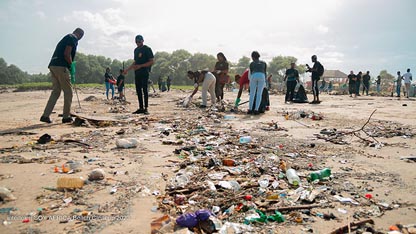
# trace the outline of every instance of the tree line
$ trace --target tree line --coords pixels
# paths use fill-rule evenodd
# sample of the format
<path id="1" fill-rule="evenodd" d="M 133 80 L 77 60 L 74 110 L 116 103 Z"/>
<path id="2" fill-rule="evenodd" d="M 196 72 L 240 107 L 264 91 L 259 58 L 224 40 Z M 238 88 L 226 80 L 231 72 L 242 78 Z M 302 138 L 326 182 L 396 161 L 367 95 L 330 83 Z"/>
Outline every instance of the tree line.
<path id="1" fill-rule="evenodd" d="M 195 70 L 204 69 L 213 70 L 215 64 L 217 60 L 216 56 L 202 53 L 197 53 L 193 54 L 183 49 L 170 52 L 159 52 L 155 53 L 155 63 L 152 67 L 150 77 L 155 83 L 160 78 L 166 80 L 167 76 L 173 77 L 172 85 L 191 85 L 194 83 L 186 77 L 187 70 Z M 76 67 L 76 83 L 82 84 L 87 83 L 104 83 L 104 74 L 107 67 L 111 67 L 112 73 L 116 78 L 119 74 L 119 70 L 129 66 L 133 61 L 132 59 L 125 61 L 94 55 L 88 55 L 81 53 L 77 53 L 75 60 L 77 62 Z M 11 85 L 32 82 L 50 82 L 50 74 L 28 74 L 13 64 L 8 65 L 4 59 L 0 57 L 0 85 Z M 285 74 L 286 69 L 290 67 L 291 62 L 297 62 L 297 58 L 290 56 L 284 56 L 280 55 L 272 58 L 268 65 L 268 73 L 273 75 L 273 82 L 281 83 Z M 249 66 L 251 60 L 248 56 L 243 56 L 235 63 L 228 61 L 230 65 L 230 69 L 229 73 L 232 79 L 235 74 L 242 74 Z M 130 72 L 126 78 L 126 83 L 134 83 L 134 73 Z M 380 74 L 383 78 L 394 79 L 392 75 L 383 70 Z M 300 74 L 305 73 L 307 67 L 299 64 L 297 68 Z"/>

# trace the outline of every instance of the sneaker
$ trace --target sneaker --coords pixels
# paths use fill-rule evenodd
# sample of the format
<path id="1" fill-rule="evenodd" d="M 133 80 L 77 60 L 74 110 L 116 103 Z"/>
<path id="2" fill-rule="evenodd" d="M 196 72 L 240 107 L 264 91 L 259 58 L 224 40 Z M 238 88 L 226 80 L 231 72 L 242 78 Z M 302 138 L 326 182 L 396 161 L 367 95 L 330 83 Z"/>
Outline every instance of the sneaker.
<path id="1" fill-rule="evenodd" d="M 51 119 L 49 117 L 41 116 L 40 121 L 43 122 L 48 123 L 52 123 Z"/>
<path id="2" fill-rule="evenodd" d="M 131 114 L 142 114 L 146 111 L 143 109 L 137 109 L 136 111 Z"/>
<path id="3" fill-rule="evenodd" d="M 143 112 L 143 114 L 148 115 L 150 114 L 146 108 Z"/>
<path id="4" fill-rule="evenodd" d="M 247 113 L 247 114 L 251 115 L 249 114 L 253 114 L 253 111 L 252 110 L 248 110 Z"/>
<path id="5" fill-rule="evenodd" d="M 259 115 L 260 113 L 260 112 L 255 110 L 253 113 L 255 115 Z"/>
<path id="6" fill-rule="evenodd" d="M 62 123 L 72 123 L 73 121 L 74 120 L 70 117 L 66 118 L 64 118 L 62 119 Z"/>

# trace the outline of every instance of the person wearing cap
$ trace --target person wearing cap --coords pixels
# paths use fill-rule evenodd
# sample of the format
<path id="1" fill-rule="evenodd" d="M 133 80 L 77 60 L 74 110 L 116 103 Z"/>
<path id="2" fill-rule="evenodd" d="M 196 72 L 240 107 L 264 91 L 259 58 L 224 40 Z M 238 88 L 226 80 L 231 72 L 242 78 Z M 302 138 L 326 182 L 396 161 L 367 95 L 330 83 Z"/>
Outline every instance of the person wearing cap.
<path id="1" fill-rule="evenodd" d="M 124 72 L 125 75 L 129 70 L 134 70 L 135 74 L 135 82 L 136 92 L 138 96 L 139 108 L 132 114 L 149 114 L 148 109 L 148 83 L 151 67 L 154 63 L 154 56 L 151 48 L 144 44 L 144 39 L 142 35 L 137 35 L 135 38 L 135 42 L 137 46 L 134 51 L 134 61 Z"/>
<path id="2" fill-rule="evenodd" d="M 43 114 L 40 119 L 41 122 L 52 123 L 50 116 L 60 95 L 62 90 L 64 93 L 64 99 L 63 114 L 62 123 L 70 123 L 74 120 L 71 117 L 70 112 L 72 101 L 73 94 L 71 82 L 70 77 L 70 69 L 75 66 L 71 66 L 75 57 L 78 41 L 83 37 L 84 33 L 83 29 L 77 28 L 70 34 L 68 34 L 59 41 L 52 56 L 51 60 L 48 66 L 51 74 L 52 82 L 52 91 L 49 98 L 45 108 Z"/>

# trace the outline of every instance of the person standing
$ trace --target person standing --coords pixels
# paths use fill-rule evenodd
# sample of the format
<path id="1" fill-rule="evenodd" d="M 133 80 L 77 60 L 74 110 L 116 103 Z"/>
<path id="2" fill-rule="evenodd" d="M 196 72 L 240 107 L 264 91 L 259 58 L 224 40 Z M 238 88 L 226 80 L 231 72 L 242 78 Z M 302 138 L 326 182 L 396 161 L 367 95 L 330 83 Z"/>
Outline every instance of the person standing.
<path id="1" fill-rule="evenodd" d="M 285 103 L 288 103 L 293 102 L 295 88 L 298 81 L 299 83 L 299 74 L 298 70 L 295 69 L 296 64 L 292 62 L 291 64 L 291 68 L 287 69 L 285 74 L 284 81 L 286 81 L 286 88 Z"/>
<path id="2" fill-rule="evenodd" d="M 123 74 L 123 69 L 120 69 L 120 73 L 118 77 L 117 78 L 117 85 L 119 96 L 120 101 L 123 100 L 125 100 L 124 90 L 125 82 L 125 76 Z"/>
<path id="3" fill-rule="evenodd" d="M 154 63 L 154 56 L 151 48 L 144 44 L 144 39 L 142 35 L 137 35 L 135 38 L 135 42 L 137 46 L 134 51 L 134 61 L 124 72 L 125 75 L 130 70 L 134 70 L 135 74 L 135 82 L 136 92 L 138 96 L 139 108 L 132 114 L 149 114 L 148 109 L 148 83 L 151 67 Z"/>
<path id="4" fill-rule="evenodd" d="M 400 97 L 401 88 L 403 77 L 401 75 L 400 71 L 397 72 L 396 88 L 396 92 L 397 96 L 395 97 Z"/>
<path id="5" fill-rule="evenodd" d="M 356 96 L 360 96 L 360 87 L 362 79 L 362 72 L 360 71 L 356 76 L 356 87 L 355 92 L 356 90 Z"/>
<path id="6" fill-rule="evenodd" d="M 262 98 L 263 89 L 264 89 L 266 81 L 267 72 L 267 64 L 263 61 L 259 60 L 260 56 L 260 55 L 257 51 L 253 51 L 251 55 L 253 61 L 251 62 L 249 67 L 250 71 L 250 89 L 249 108 L 247 114 L 253 114 L 257 115 L 260 113 L 259 110 Z M 256 98 L 254 109 L 253 110 L 253 106 L 254 98 Z"/>
<path id="7" fill-rule="evenodd" d="M 71 117 L 70 112 L 72 101 L 73 94 L 72 87 L 70 80 L 70 73 L 74 73 L 75 65 L 76 64 L 72 64 L 74 60 L 76 54 L 76 50 L 78 45 L 78 41 L 82 39 L 84 32 L 82 28 L 77 28 L 70 34 L 68 34 L 59 41 L 52 56 L 51 60 L 48 66 L 51 74 L 52 82 L 52 91 L 43 113 L 40 119 L 41 122 L 52 123 L 50 116 L 60 95 L 62 90 L 64 93 L 64 99 L 63 114 L 62 123 L 70 123 L 74 120 Z"/>
<path id="8" fill-rule="evenodd" d="M 172 80 L 171 76 L 168 76 L 167 79 L 167 90 L 169 93 L 170 89 L 170 88 Z"/>
<path id="9" fill-rule="evenodd" d="M 322 64 L 317 60 L 317 56 L 315 55 L 314 54 L 311 58 L 311 59 L 314 64 L 312 68 L 309 67 L 309 65 L 307 65 L 308 69 L 307 72 L 311 72 L 312 73 L 311 77 L 312 83 L 312 88 L 314 99 L 310 104 L 318 104 L 320 103 L 319 96 L 319 91 L 318 84 L 317 84 L 324 72 L 324 68 Z"/>
<path id="10" fill-rule="evenodd" d="M 104 75 L 105 81 L 106 93 L 107 101 L 109 98 L 108 93 L 109 95 L 109 91 L 111 88 L 112 94 L 112 101 L 114 98 L 114 83 L 116 83 L 114 78 L 109 67 L 107 67 Z"/>
<path id="11" fill-rule="evenodd" d="M 215 77 L 216 75 L 216 87 L 215 94 L 216 92 L 217 102 L 223 101 L 224 97 L 224 87 L 227 82 L 228 84 L 229 75 L 228 77 L 229 64 L 225 56 L 222 52 L 221 52 L 217 54 L 217 61 L 215 65 L 214 72 Z"/>
<path id="12" fill-rule="evenodd" d="M 363 87 L 362 94 L 363 96 L 365 91 L 366 92 L 366 96 L 368 96 L 370 85 L 370 80 L 371 78 L 369 74 L 371 73 L 368 70 L 365 75 L 361 78 L 363 78 Z"/>
<path id="13" fill-rule="evenodd" d="M 381 91 L 381 76 L 379 76 L 381 75 L 377 76 L 376 84 L 377 94 L 380 95 Z"/>
<path id="14" fill-rule="evenodd" d="M 158 87 L 159 91 L 162 91 L 162 83 L 163 79 L 162 81 L 162 76 L 159 75 L 158 80 Z"/>
<path id="15" fill-rule="evenodd" d="M 412 78 L 412 74 L 410 73 L 410 69 L 408 68 L 406 73 L 403 76 L 405 87 L 405 95 L 408 99 L 409 97 L 410 86 L 411 84 Z"/>
<path id="16" fill-rule="evenodd" d="M 349 73 L 348 77 L 349 93 L 351 98 L 353 93 L 355 98 L 356 96 L 356 90 L 355 92 L 356 86 L 356 76 L 353 71 L 350 71 L 350 75 Z"/>
<path id="17" fill-rule="evenodd" d="M 187 74 L 188 78 L 193 79 L 194 81 L 194 90 L 192 94 L 190 96 L 190 100 L 197 93 L 199 85 L 202 84 L 202 103 L 199 108 L 206 108 L 207 106 L 207 95 L 209 91 L 211 99 L 211 104 L 215 106 L 216 96 L 215 92 L 216 82 L 216 78 L 211 72 L 207 71 L 188 71 Z"/>

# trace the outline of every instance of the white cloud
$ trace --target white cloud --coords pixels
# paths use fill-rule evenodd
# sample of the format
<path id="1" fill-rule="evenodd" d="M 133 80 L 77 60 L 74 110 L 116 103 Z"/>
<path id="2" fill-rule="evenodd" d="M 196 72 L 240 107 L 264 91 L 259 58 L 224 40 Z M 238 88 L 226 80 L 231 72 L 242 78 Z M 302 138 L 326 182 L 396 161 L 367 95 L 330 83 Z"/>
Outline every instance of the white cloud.
<path id="1" fill-rule="evenodd" d="M 37 11 L 36 14 L 39 18 L 43 20 L 44 19 L 46 19 L 46 16 L 44 12 L 42 11 Z"/>
<path id="2" fill-rule="evenodd" d="M 321 24 L 319 26 L 318 24 L 317 30 L 318 32 L 324 34 L 328 33 L 329 29 L 328 27 Z"/>

